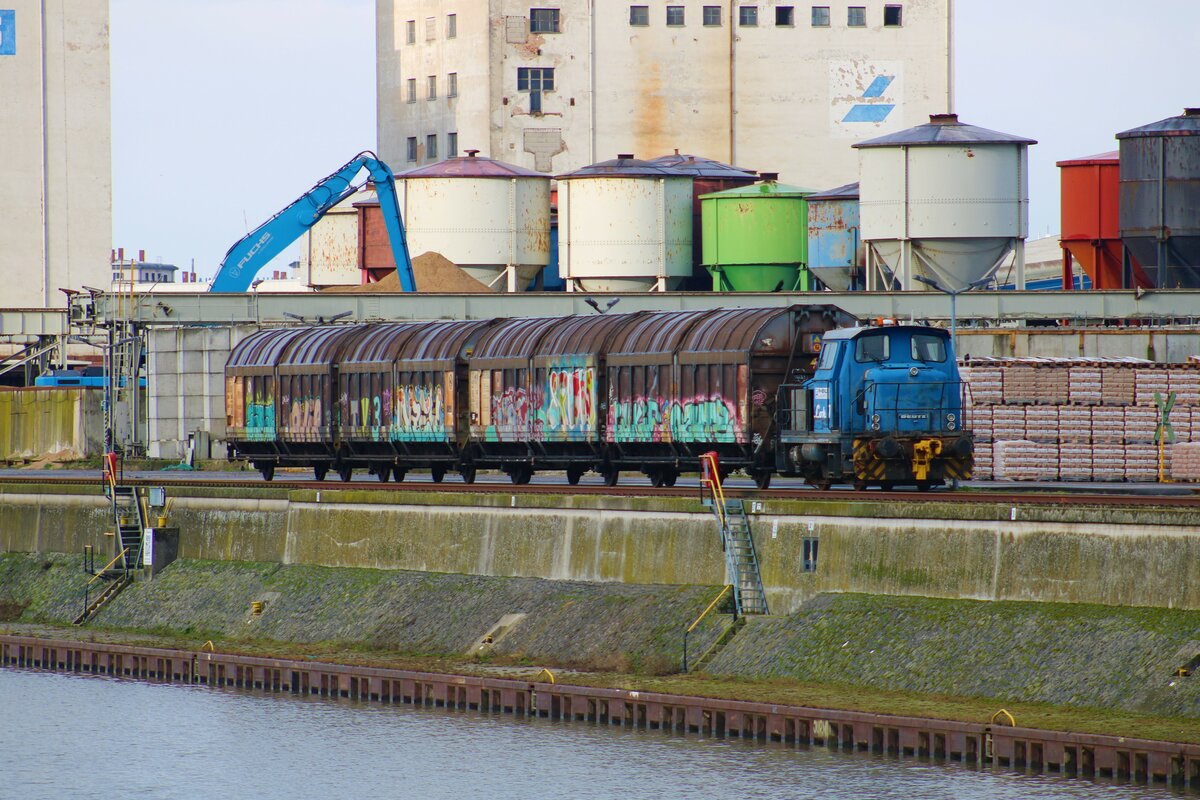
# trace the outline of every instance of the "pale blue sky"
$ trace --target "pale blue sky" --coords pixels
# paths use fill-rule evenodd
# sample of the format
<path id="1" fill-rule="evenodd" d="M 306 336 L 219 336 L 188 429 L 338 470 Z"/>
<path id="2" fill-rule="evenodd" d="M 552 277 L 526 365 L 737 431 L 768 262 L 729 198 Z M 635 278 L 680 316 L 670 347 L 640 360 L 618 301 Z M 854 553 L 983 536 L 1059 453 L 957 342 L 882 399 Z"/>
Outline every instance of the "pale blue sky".
<path id="1" fill-rule="evenodd" d="M 113 119 L 114 244 L 185 267 L 194 259 L 200 274 L 211 274 L 231 244 L 362 149 L 375 147 L 374 0 L 110 0 Z M 1034 237 L 1058 231 L 1058 160 L 1116 149 L 1115 132 L 1181 113 L 1184 106 L 1200 105 L 1194 50 L 1200 40 L 1200 0 L 1147 0 L 1134 4 L 1105 0 L 956 0 L 956 109 L 963 121 L 1040 140 L 1031 150 L 1031 230 Z"/>

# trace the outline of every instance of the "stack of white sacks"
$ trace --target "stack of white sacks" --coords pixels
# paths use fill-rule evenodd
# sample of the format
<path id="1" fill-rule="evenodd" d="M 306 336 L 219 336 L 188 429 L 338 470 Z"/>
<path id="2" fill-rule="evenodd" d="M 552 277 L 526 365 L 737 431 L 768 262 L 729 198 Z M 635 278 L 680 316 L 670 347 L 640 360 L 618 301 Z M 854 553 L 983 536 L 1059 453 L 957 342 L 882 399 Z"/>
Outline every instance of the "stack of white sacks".
<path id="1" fill-rule="evenodd" d="M 963 364 L 960 371 L 969 388 L 966 418 L 976 437 L 975 477 L 986 480 L 1157 481 L 1160 449 L 1155 439 L 1159 420 L 1156 396 L 1165 400 L 1174 391 L 1176 401 L 1168 418 L 1176 438 L 1161 449 L 1167 473 L 1176 480 L 1200 480 L 1200 360 L 1183 364 L 1161 364 L 1133 358 L 1087 359 L 1014 358 L 1010 359 L 973 359 Z"/>

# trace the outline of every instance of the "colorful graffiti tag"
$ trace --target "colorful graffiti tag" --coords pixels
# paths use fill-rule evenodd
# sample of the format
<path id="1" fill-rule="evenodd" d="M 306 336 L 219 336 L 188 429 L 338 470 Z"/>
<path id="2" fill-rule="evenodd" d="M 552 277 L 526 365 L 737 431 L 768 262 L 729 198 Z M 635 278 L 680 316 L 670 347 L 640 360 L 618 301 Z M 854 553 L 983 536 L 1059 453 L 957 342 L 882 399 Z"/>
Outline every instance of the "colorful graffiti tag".
<path id="1" fill-rule="evenodd" d="M 246 438 L 251 441 L 270 441 L 275 438 L 276 424 L 274 403 L 269 393 L 262 391 L 256 391 L 250 401 L 246 405 Z"/>
<path id="2" fill-rule="evenodd" d="M 391 421 L 390 438 L 394 441 L 439 441 L 445 438 L 447 431 L 443 386 L 423 384 L 419 385 L 404 385 L 397 387 L 395 409 L 387 409 Z M 386 405 L 391 406 L 391 398 L 387 397 Z"/>
<path id="3" fill-rule="evenodd" d="M 607 439 L 616 442 L 746 442 L 746 433 L 734 402 L 720 397 L 698 397 L 683 401 L 671 401 L 658 397 L 619 400 L 613 397 L 609 403 Z"/>
<path id="4" fill-rule="evenodd" d="M 594 366 L 572 367 L 553 367 L 547 370 L 544 382 L 539 393 L 534 425 L 534 439 L 548 441 L 566 441 L 586 439 L 596 430 L 597 420 Z"/>
<path id="5" fill-rule="evenodd" d="M 489 441 L 508 441 L 512 440 L 525 441 L 530 437 L 530 406 L 528 394 L 523 387 L 508 387 L 502 393 L 491 396 L 491 423 L 485 430 L 485 439 Z"/>

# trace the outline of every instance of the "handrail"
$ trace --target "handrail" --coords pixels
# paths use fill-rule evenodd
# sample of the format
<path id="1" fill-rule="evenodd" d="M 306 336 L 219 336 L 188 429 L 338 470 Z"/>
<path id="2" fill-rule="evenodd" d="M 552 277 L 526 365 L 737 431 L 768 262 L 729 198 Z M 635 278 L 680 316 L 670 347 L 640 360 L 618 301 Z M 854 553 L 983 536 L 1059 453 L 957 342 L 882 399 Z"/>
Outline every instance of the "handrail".
<path id="1" fill-rule="evenodd" d="M 707 486 L 711 492 L 718 517 L 722 530 L 722 535 L 724 539 L 724 531 L 727 525 L 725 506 L 725 498 L 720 476 L 718 459 L 715 453 L 705 453 L 700 456 L 702 468 L 707 461 L 708 468 L 701 471 L 700 485 L 702 489 Z"/>
<path id="2" fill-rule="evenodd" d="M 89 586 L 97 580 L 104 576 L 108 569 L 120 560 L 124 558 L 128 552 L 130 548 L 125 548 L 98 572 L 93 577 L 88 583 L 87 586 Z"/>
<path id="3" fill-rule="evenodd" d="M 732 585 L 726 585 L 716 597 L 709 605 L 686 630 L 687 634 L 691 632 L 695 629 L 705 616 L 707 616 L 717 604 L 728 592 L 732 590 Z"/>
<path id="4" fill-rule="evenodd" d="M 690 634 L 699 624 L 717 605 L 724 596 L 733 589 L 733 585 L 726 585 L 708 606 L 684 632 L 683 641 L 683 656 L 682 671 L 686 673 L 688 670 L 688 640 Z"/>

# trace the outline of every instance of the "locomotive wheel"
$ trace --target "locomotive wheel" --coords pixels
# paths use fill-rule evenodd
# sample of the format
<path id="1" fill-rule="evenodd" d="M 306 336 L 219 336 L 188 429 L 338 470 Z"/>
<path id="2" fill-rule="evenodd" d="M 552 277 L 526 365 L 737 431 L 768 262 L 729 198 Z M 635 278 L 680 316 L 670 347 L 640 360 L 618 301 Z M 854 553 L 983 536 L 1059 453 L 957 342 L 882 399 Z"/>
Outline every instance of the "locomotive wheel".
<path id="1" fill-rule="evenodd" d="M 854 491 L 865 491 L 867 488 L 867 482 L 864 480 L 855 480 L 853 484 Z"/>
<path id="2" fill-rule="evenodd" d="M 884 481 L 880 483 L 880 487 L 882 491 L 889 492 L 894 489 L 894 483 L 891 481 Z"/>
<path id="3" fill-rule="evenodd" d="M 329 467 L 328 463 L 319 463 L 314 465 L 313 469 L 314 473 L 314 477 L 316 481 L 321 481 L 325 480 Z"/>
<path id="4" fill-rule="evenodd" d="M 620 472 L 614 468 L 607 468 L 602 471 L 603 482 L 606 487 L 613 487 L 618 484 Z"/>
<path id="5" fill-rule="evenodd" d="M 819 490 L 824 491 L 830 490 L 833 484 L 832 480 L 828 479 L 817 479 L 812 485 Z"/>
<path id="6" fill-rule="evenodd" d="M 434 483 L 441 483 L 446 475 L 447 469 L 445 465 L 433 465 L 431 468 L 431 478 Z"/>
<path id="7" fill-rule="evenodd" d="M 337 471 L 339 476 L 343 482 L 348 482 L 352 480 L 353 474 L 353 468 L 349 465 L 343 464 L 338 466 Z"/>
<path id="8" fill-rule="evenodd" d="M 272 481 L 273 479 L 275 467 L 274 463 L 264 463 L 259 466 L 259 470 L 262 476 L 265 481 Z"/>
<path id="9" fill-rule="evenodd" d="M 916 485 L 918 491 L 923 492 L 928 492 L 932 487 L 932 482 L 928 480 L 917 480 Z"/>
<path id="10" fill-rule="evenodd" d="M 465 465 L 460 468 L 460 474 L 465 484 L 471 484 L 475 483 L 477 472 L 477 468 L 473 465 Z"/>
<path id="11" fill-rule="evenodd" d="M 578 485 L 583 473 L 582 469 L 573 467 L 569 467 L 566 471 L 566 478 L 569 485 Z"/>
<path id="12" fill-rule="evenodd" d="M 765 490 L 769 488 L 772 476 L 771 470 L 762 469 L 764 470 L 755 470 L 750 473 L 757 488 L 761 490 Z"/>
<path id="13" fill-rule="evenodd" d="M 663 473 L 663 484 L 668 487 L 675 487 L 679 475 L 678 471 L 672 468 L 666 468 Z"/>

